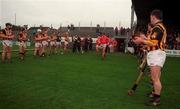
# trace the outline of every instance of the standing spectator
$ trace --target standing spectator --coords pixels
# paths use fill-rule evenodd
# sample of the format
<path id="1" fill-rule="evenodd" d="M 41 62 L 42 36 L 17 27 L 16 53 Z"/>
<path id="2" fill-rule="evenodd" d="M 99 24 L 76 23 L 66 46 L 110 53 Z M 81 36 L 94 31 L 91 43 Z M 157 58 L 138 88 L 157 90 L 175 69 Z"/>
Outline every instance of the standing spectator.
<path id="1" fill-rule="evenodd" d="M 87 43 L 87 47 L 88 45 L 87 50 L 90 50 L 90 36 L 88 34 Z"/>
<path id="2" fill-rule="evenodd" d="M 73 39 L 73 53 L 75 53 L 77 49 L 77 34 Z"/>
<path id="3" fill-rule="evenodd" d="M 67 28 L 69 33 L 71 27 L 68 25 Z"/>
<path id="4" fill-rule="evenodd" d="M 115 35 L 118 36 L 118 27 L 116 25 L 115 31 Z"/>
<path id="5" fill-rule="evenodd" d="M 77 42 L 77 47 L 78 53 L 81 53 L 81 39 L 78 35 Z"/>
<path id="6" fill-rule="evenodd" d="M 83 50 L 84 44 L 84 38 L 81 38 L 81 49 L 82 55 L 84 52 L 84 48 Z"/>
<path id="7" fill-rule="evenodd" d="M 84 51 L 87 52 L 88 50 L 88 38 L 86 36 L 84 39 Z"/>
<path id="8" fill-rule="evenodd" d="M 89 50 L 92 51 L 93 41 L 91 37 L 89 39 Z"/>

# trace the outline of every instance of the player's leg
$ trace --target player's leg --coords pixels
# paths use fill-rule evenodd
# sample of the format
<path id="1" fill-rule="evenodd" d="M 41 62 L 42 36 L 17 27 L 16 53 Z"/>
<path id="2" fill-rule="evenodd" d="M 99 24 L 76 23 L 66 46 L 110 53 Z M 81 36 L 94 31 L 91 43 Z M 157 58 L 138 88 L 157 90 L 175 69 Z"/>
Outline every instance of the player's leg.
<path id="1" fill-rule="evenodd" d="M 160 79 L 161 67 L 157 66 L 152 66 L 150 67 L 151 71 L 151 76 L 153 83 L 154 90 L 154 94 L 153 99 L 148 102 L 147 105 L 149 105 L 156 106 L 160 104 L 160 96 L 162 87 Z"/>
<path id="2" fill-rule="evenodd" d="M 39 49 L 39 45 L 36 41 L 35 45 L 34 54 L 34 56 L 37 56 L 38 54 Z"/>
<path id="3" fill-rule="evenodd" d="M 5 63 L 5 59 L 7 50 L 7 46 L 3 45 L 2 52 L 2 63 Z"/>
<path id="4" fill-rule="evenodd" d="M 67 44 L 68 46 L 67 42 L 65 42 L 64 47 L 64 51 L 66 54 L 67 50 Z"/>
<path id="5" fill-rule="evenodd" d="M 26 47 L 25 42 L 22 47 L 22 51 L 23 53 L 22 56 L 23 54 L 23 59 L 24 59 L 26 52 Z"/>
<path id="6" fill-rule="evenodd" d="M 99 51 L 99 45 L 96 45 L 96 52 L 98 55 Z"/>
<path id="7" fill-rule="evenodd" d="M 12 54 L 11 47 L 9 45 L 7 48 L 7 58 L 9 63 L 11 63 L 11 52 Z"/>
<path id="8" fill-rule="evenodd" d="M 102 59 L 104 60 L 106 56 L 106 47 L 107 46 L 103 45 L 102 54 Z"/>
<path id="9" fill-rule="evenodd" d="M 22 49 L 22 44 L 19 44 L 19 59 L 21 59 L 22 61 L 23 57 L 23 49 L 22 51 L 23 47 Z"/>

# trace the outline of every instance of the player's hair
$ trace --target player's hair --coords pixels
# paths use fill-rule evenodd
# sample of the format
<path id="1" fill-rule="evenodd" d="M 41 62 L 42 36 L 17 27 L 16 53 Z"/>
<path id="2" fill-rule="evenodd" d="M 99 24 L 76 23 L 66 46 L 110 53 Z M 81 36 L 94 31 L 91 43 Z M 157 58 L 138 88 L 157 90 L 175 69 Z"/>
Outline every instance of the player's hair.
<path id="1" fill-rule="evenodd" d="M 12 26 L 12 24 L 11 23 L 7 23 L 4 25 L 8 26 Z"/>
<path id="2" fill-rule="evenodd" d="M 139 37 L 141 32 L 139 31 L 137 32 L 135 32 L 132 36 L 133 40 L 135 37 Z"/>
<path id="3" fill-rule="evenodd" d="M 163 14 L 161 10 L 156 9 L 151 12 L 151 16 L 155 16 L 157 19 L 162 20 L 163 20 Z"/>

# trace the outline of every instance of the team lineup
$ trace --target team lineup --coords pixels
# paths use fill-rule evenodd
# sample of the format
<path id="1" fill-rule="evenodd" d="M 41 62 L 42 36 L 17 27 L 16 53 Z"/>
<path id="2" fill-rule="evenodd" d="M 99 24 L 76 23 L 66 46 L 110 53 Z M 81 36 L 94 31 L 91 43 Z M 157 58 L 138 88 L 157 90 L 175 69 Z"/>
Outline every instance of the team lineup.
<path id="1" fill-rule="evenodd" d="M 36 33 L 35 33 L 33 37 L 34 37 L 34 56 L 38 56 L 43 57 L 47 55 L 49 56 L 52 54 L 57 54 L 59 51 L 62 55 L 63 54 L 69 51 L 68 49 L 70 48 L 70 43 L 72 42 L 73 44 L 73 51 L 74 53 L 74 48 L 78 49 L 79 52 L 83 53 L 88 48 L 88 49 L 92 49 L 92 39 L 90 38 L 87 40 L 91 43 L 91 47 L 88 47 L 87 46 L 85 50 L 83 47 L 85 44 L 86 38 L 81 38 L 78 36 L 74 36 L 72 40 L 73 41 L 70 41 L 70 40 L 72 37 L 69 32 L 62 33 L 62 34 L 54 32 L 50 34 L 48 34 L 48 29 L 38 29 Z M 1 38 L 3 47 L 2 48 L 2 63 L 5 63 L 6 56 L 9 64 L 10 62 L 11 64 L 11 55 L 13 43 L 14 38 L 15 40 L 15 36 L 13 33 L 12 28 L 12 24 L 8 23 L 6 23 L 6 28 L 2 30 L 1 29 L 0 38 Z M 95 48 L 98 55 L 100 51 L 101 53 L 102 59 L 104 60 L 106 56 L 107 48 L 109 48 L 109 52 L 112 53 L 114 52 L 117 46 L 117 41 L 113 38 L 111 38 L 104 33 L 100 33 L 97 37 L 96 42 L 95 40 L 96 44 Z M 28 40 L 27 31 L 25 27 L 21 27 L 21 31 L 19 32 L 17 37 L 19 49 L 19 59 L 24 60 L 26 51 L 26 43 Z"/>

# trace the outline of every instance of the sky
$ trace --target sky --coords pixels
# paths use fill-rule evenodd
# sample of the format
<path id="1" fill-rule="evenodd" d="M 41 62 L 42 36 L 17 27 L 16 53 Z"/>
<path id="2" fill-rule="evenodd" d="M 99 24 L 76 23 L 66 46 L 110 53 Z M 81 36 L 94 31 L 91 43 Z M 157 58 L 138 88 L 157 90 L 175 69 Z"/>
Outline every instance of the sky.
<path id="1" fill-rule="evenodd" d="M 51 23 L 53 27 L 58 28 L 60 25 L 65 26 L 72 23 L 76 26 L 90 26 L 90 25 L 92 21 L 92 26 L 97 26 L 95 25 L 100 24 L 100 26 L 112 27 L 121 26 L 128 27 L 130 26 L 131 10 L 131 0 L 0 0 L 0 25 L 3 27 L 6 22 L 10 22 L 13 24 L 22 25 L 37 26 L 41 25 L 46 26 L 51 26 Z M 15 17 L 16 15 L 16 19 L 15 21 Z"/>

